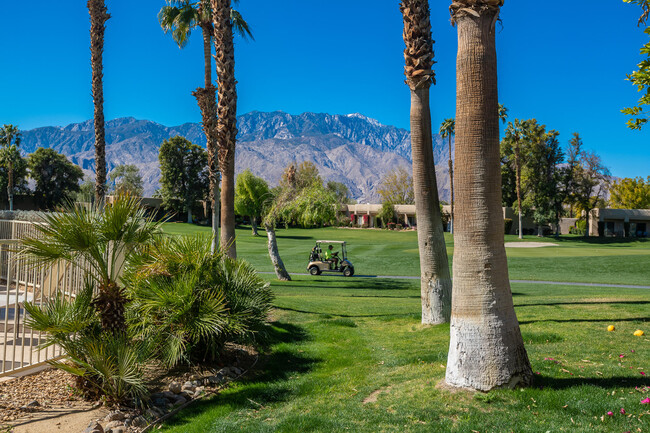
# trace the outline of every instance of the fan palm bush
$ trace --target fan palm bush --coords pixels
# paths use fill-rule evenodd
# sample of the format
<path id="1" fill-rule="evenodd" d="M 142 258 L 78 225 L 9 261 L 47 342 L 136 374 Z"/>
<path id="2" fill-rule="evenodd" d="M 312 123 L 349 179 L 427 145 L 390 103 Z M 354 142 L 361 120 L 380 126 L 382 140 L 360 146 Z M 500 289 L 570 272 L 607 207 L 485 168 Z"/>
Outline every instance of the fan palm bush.
<path id="1" fill-rule="evenodd" d="M 117 199 L 114 203 L 105 205 L 103 210 L 96 206 L 89 208 L 79 205 L 71 205 L 57 213 L 44 214 L 44 225 L 36 225 L 37 235 L 22 240 L 21 254 L 34 266 L 45 269 L 61 263 L 74 268 L 80 268 L 83 273 L 96 287 L 96 294 L 92 302 L 98 313 L 103 330 L 118 333 L 126 333 L 126 322 L 124 316 L 125 305 L 127 301 L 120 279 L 125 266 L 132 257 L 161 234 L 160 223 L 145 215 L 145 211 L 137 198 L 125 196 Z"/>
<path id="2" fill-rule="evenodd" d="M 20 255 L 37 268 L 52 269 L 60 264 L 79 269 L 85 278 L 85 287 L 74 295 L 59 293 L 47 293 L 48 301 L 42 305 L 26 303 L 25 308 L 29 312 L 28 326 L 45 334 L 45 346 L 57 345 L 65 351 L 68 360 L 52 364 L 79 377 L 77 386 L 86 393 L 105 396 L 109 402 L 119 403 L 131 398 L 139 398 L 146 392 L 142 372 L 151 350 L 142 340 L 136 340 L 127 327 L 125 311 L 128 298 L 120 277 L 128 263 L 145 250 L 145 246 L 155 240 L 160 232 L 160 224 L 146 217 L 137 198 L 122 197 L 102 209 L 71 205 L 60 212 L 44 215 L 44 225 L 36 225 L 37 235 L 26 238 L 21 242 Z"/>
<path id="3" fill-rule="evenodd" d="M 141 339 L 156 342 L 158 357 L 170 367 L 180 362 L 215 360 L 226 342 L 251 343 L 257 341 L 264 335 L 271 306 L 272 294 L 268 284 L 262 280 L 248 263 L 229 258 L 222 254 L 210 252 L 210 240 L 200 236 L 162 239 L 135 260 L 139 264 L 131 268 L 126 277 L 133 302 L 130 307 L 129 320 Z"/>
<path id="4" fill-rule="evenodd" d="M 106 332 L 102 330 L 101 321 L 93 304 L 93 283 L 89 280 L 84 288 L 72 300 L 64 295 L 58 295 L 42 306 L 26 303 L 25 308 L 29 314 L 27 325 L 33 329 L 45 333 L 45 342 L 40 348 L 59 346 L 66 354 L 65 361 L 50 361 L 52 365 L 77 376 L 76 385 L 86 396 L 92 398 L 103 397 L 110 403 L 120 403 L 130 400 L 138 401 L 147 392 L 143 377 L 144 364 L 150 359 L 150 349 L 141 341 L 135 341 L 129 334 Z"/>

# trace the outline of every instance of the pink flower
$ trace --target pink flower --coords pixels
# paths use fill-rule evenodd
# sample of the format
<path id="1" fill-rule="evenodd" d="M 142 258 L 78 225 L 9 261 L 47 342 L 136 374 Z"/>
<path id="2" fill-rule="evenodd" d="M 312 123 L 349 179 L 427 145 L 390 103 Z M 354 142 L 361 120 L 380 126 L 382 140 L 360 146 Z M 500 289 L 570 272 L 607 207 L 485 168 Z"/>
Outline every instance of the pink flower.
<path id="1" fill-rule="evenodd" d="M 612 411 L 608 411 L 607 414 L 609 416 L 613 416 L 613 412 Z"/>
<path id="2" fill-rule="evenodd" d="M 635 353 L 635 350 L 633 349 L 629 351 L 632 353 Z"/>
<path id="3" fill-rule="evenodd" d="M 650 404 L 650 398 L 646 398 L 640 401 L 642 402 L 639 403 L 644 404 Z"/>
<path id="4" fill-rule="evenodd" d="M 620 413 L 624 415 L 625 413 L 626 415 L 626 412 L 624 408 L 621 408 L 620 411 Z"/>
<path id="5" fill-rule="evenodd" d="M 639 373 L 643 376 L 647 375 L 646 374 L 646 373 L 642 371 Z"/>
<path id="6" fill-rule="evenodd" d="M 619 357 L 620 359 L 621 357 L 621 359 L 625 357 L 625 355 L 624 354 L 620 354 Z"/>

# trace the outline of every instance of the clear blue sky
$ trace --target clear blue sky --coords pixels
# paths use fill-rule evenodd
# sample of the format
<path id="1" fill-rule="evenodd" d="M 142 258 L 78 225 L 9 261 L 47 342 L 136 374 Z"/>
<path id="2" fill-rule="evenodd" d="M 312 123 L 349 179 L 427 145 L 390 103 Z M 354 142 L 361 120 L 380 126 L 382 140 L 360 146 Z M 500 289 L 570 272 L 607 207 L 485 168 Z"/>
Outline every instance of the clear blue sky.
<path id="1" fill-rule="evenodd" d="M 640 96 L 625 77 L 641 59 L 639 48 L 648 38 L 636 24 L 640 10 L 619 0 L 540 2 L 506 0 L 497 34 L 500 100 L 508 107 L 512 118 L 534 118 L 560 132 L 564 145 L 575 130 L 583 136 L 586 147 L 598 152 L 616 176 L 650 176 L 650 127 L 641 132 L 628 131 L 620 109 L 634 103 Z M 238 7 L 254 30 L 255 42 L 236 42 L 239 112 L 280 110 L 291 113 L 313 112 L 344 113 L 360 112 L 384 123 L 409 128 L 409 92 L 403 82 L 402 23 L 397 0 L 332 0 L 326 1 L 242 0 Z M 50 125 L 64 125 L 93 117 L 90 88 L 89 21 L 85 1 L 36 1 L 3 3 L 3 17 L 0 29 L 0 123 L 13 123 L 24 129 Z M 196 32 L 189 46 L 181 51 L 160 29 L 156 17 L 163 0 L 105 0 L 112 16 L 107 24 L 105 50 L 105 118 L 129 116 L 148 119 L 168 125 L 200 121 L 200 114 L 190 90 L 202 85 L 202 50 L 200 32 Z M 432 90 L 432 113 L 434 126 L 454 115 L 456 30 L 450 26 L 447 0 L 431 0 L 433 31 L 436 40 L 437 84 Z"/>

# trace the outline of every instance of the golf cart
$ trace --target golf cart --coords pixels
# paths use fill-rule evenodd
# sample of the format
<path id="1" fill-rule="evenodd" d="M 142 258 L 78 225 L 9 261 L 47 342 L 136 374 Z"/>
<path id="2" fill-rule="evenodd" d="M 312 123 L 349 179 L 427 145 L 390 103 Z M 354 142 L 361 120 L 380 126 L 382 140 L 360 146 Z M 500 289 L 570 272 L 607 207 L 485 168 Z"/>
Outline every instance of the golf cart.
<path id="1" fill-rule="evenodd" d="M 339 241 L 317 240 L 315 246 L 311 251 L 309 263 L 307 269 L 311 275 L 319 275 L 323 272 L 340 273 L 346 277 L 354 276 L 354 268 L 352 264 L 347 258 L 346 241 Z M 341 252 L 333 251 L 336 246 L 341 246 Z M 324 250 L 320 246 L 324 245 Z"/>

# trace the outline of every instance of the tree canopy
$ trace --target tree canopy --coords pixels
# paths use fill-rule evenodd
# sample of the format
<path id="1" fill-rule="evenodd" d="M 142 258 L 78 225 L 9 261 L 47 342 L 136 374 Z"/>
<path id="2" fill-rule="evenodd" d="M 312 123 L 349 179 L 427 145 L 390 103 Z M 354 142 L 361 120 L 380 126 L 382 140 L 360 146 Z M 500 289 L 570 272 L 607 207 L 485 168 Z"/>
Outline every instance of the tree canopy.
<path id="1" fill-rule="evenodd" d="M 235 188 L 235 211 L 237 214 L 250 217 L 254 235 L 257 235 L 257 218 L 261 216 L 265 205 L 271 198 L 270 190 L 267 182 L 263 179 L 254 175 L 249 169 L 247 169 L 237 176 Z"/>
<path id="2" fill-rule="evenodd" d="M 637 65 L 639 69 L 627 75 L 627 79 L 643 94 L 635 106 L 630 107 L 620 110 L 631 117 L 626 124 L 630 129 L 639 130 L 650 120 L 644 110 L 645 106 L 650 105 L 650 41 L 641 48 L 640 52 L 646 58 Z M 638 26 L 645 25 L 650 11 L 650 0 L 623 0 L 624 2 L 636 4 L 642 8 L 642 14 L 639 19 Z M 650 27 L 646 27 L 644 33 L 650 36 Z"/>
<path id="3" fill-rule="evenodd" d="M 610 195 L 609 204 L 611 208 L 620 209 L 650 209 L 650 175 L 645 181 L 642 177 L 633 178 L 625 178 L 619 179 L 613 182 L 610 187 Z"/>
<path id="4" fill-rule="evenodd" d="M 188 221 L 191 221 L 191 211 L 196 201 L 207 198 L 209 186 L 208 173 L 207 154 L 205 150 L 199 146 L 192 143 L 184 137 L 176 136 L 162 143 L 159 153 L 159 159 L 161 170 L 161 196 L 165 207 L 179 213 L 184 211 L 188 213 Z"/>
<path id="5" fill-rule="evenodd" d="M 68 201 L 71 201 L 80 190 L 79 182 L 83 177 L 83 172 L 81 168 L 71 162 L 63 155 L 50 148 L 38 148 L 35 152 L 29 155 L 28 160 L 28 165 L 31 176 L 35 182 L 34 196 L 37 204 L 42 208 L 51 209 L 61 205 Z"/>
<path id="6" fill-rule="evenodd" d="M 399 166 L 386 174 L 381 180 L 377 191 L 383 203 L 400 204 L 415 204 L 415 199 L 413 185 L 413 180 L 407 169 L 403 166 Z"/>
<path id="7" fill-rule="evenodd" d="M 136 197 L 142 196 L 143 192 L 143 181 L 137 166 L 128 164 L 123 164 L 115 167 L 109 174 L 109 182 L 111 185 L 112 192 L 117 195 L 122 195 L 127 194 Z"/>

